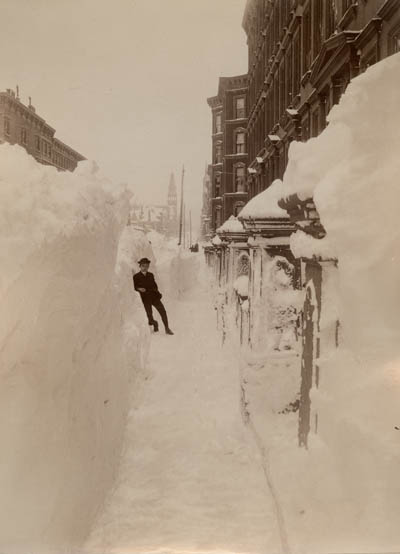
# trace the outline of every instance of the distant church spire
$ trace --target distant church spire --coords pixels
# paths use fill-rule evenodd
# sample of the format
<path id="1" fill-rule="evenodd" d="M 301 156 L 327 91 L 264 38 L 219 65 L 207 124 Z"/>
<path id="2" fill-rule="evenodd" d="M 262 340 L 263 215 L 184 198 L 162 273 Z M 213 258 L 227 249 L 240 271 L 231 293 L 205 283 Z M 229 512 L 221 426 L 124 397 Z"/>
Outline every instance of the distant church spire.
<path id="1" fill-rule="evenodd" d="M 169 219 L 174 227 L 175 227 L 177 220 L 177 211 L 178 203 L 177 190 L 176 186 L 174 173 L 172 172 L 170 176 L 168 191 L 168 209 Z"/>
<path id="2" fill-rule="evenodd" d="M 171 210 L 175 210 L 175 214 L 177 210 L 177 190 L 175 182 L 175 177 L 173 171 L 170 176 L 169 186 L 168 191 L 168 205 Z"/>

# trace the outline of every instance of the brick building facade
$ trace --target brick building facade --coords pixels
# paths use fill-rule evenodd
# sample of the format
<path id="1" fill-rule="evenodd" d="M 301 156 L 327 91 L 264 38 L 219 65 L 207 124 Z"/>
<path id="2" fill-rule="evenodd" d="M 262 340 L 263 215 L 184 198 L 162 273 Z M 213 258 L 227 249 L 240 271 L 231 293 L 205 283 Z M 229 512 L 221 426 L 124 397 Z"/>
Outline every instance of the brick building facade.
<path id="1" fill-rule="evenodd" d="M 18 96 L 18 92 L 9 89 L 5 92 L 0 92 L 0 143 L 5 142 L 12 144 L 19 144 L 40 163 L 54 166 L 60 170 L 66 170 L 73 171 L 79 162 L 85 159 L 82 155 L 55 137 L 55 129 L 50 126 L 44 119 L 37 114 L 30 101 L 27 107 L 21 102 Z"/>
<path id="2" fill-rule="evenodd" d="M 247 118 L 246 109 L 247 75 L 230 77 L 221 77 L 219 81 L 218 94 L 207 101 L 212 111 L 212 167 L 211 174 L 212 190 L 211 213 L 211 227 L 214 231 L 231 215 L 237 215 L 247 200 L 246 182 L 247 160 L 247 145 L 246 136 Z"/>
<path id="3" fill-rule="evenodd" d="M 337 103 L 351 79 L 371 65 L 400 49 L 400 3 L 396 0 L 247 0 L 242 26 L 247 34 L 249 65 L 247 103 L 248 116 L 247 135 L 250 173 L 247 182 L 249 199 L 269 186 L 275 178 L 282 178 L 287 164 L 289 144 L 293 140 L 307 140 L 318 135 L 326 125 L 326 117 L 333 105 Z"/>

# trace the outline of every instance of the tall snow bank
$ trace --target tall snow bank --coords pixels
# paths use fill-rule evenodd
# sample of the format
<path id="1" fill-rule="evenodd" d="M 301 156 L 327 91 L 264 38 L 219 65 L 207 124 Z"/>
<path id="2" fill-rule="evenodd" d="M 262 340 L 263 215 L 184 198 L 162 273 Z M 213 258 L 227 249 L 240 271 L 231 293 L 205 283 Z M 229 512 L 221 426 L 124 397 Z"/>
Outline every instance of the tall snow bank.
<path id="1" fill-rule="evenodd" d="M 139 330 L 144 319 L 138 295 L 134 293 L 127 264 L 117 264 L 118 244 L 127 216 L 124 207 L 127 203 L 124 194 L 113 192 L 112 187 L 90 163 L 81 164 L 75 173 L 63 172 L 38 164 L 19 147 L 1 145 L 0 150 L 0 261 L 2 269 L 0 291 L 0 441 L 2 453 L 0 468 L 0 549 L 7 552 L 58 551 L 71 546 L 75 548 L 82 542 L 96 513 L 112 483 L 118 461 L 129 398 L 129 384 L 142 362 L 139 341 Z"/>
<path id="2" fill-rule="evenodd" d="M 338 256 L 338 270 L 324 268 L 322 294 L 322 320 L 334 320 L 339 317 L 341 325 L 340 347 L 321 348 L 322 357 L 318 362 L 320 369 L 320 387 L 312 390 L 312 411 L 318 414 L 318 437 L 311 436 L 308 470 L 312 476 L 315 468 L 324 468 L 324 477 L 304 495 L 311 504 L 309 529 L 316 529 L 315 514 L 325 513 L 327 523 L 316 527 L 332 529 L 326 551 L 396 551 L 400 542 L 398 515 L 400 509 L 399 464 L 399 406 L 400 384 L 400 261 L 398 253 L 400 234 L 398 210 L 400 203 L 400 143 L 399 120 L 400 55 L 395 55 L 372 67 L 350 84 L 339 105 L 333 109 L 329 117 L 329 125 L 319 137 L 304 144 L 292 144 L 289 154 L 289 164 L 284 180 L 287 193 L 296 192 L 303 198 L 313 196 L 328 237 Z M 327 279 L 328 272 L 338 271 L 337 279 Z M 329 458 L 330 469 L 325 462 Z"/>
<path id="3" fill-rule="evenodd" d="M 322 221 L 335 252 L 339 257 L 342 288 L 342 320 L 353 340 L 367 348 L 371 340 L 375 343 L 386 336 L 395 334 L 393 344 L 400 344 L 400 313 L 398 309 L 400 298 L 400 290 L 397 284 L 400 276 L 398 249 L 400 230 L 398 223 L 400 152 L 399 114 L 400 56 L 395 55 L 373 66 L 368 71 L 351 82 L 339 105 L 333 108 L 329 116 L 329 125 L 320 136 L 305 143 L 293 143 L 290 148 L 289 163 L 284 178 L 286 192 L 296 192 L 304 198 L 313 196 Z"/>

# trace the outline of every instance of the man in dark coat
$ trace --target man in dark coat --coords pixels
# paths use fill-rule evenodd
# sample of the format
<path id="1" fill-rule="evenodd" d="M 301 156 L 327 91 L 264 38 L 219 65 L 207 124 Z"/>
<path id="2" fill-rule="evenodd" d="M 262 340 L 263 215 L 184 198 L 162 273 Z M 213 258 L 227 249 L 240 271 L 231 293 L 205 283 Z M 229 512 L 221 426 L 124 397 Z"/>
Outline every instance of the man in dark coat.
<path id="1" fill-rule="evenodd" d="M 139 262 L 140 271 L 133 276 L 134 288 L 139 292 L 147 314 L 149 325 L 153 325 L 154 329 L 154 332 L 158 332 L 158 322 L 153 317 L 152 307 L 154 306 L 160 314 L 167 335 L 172 335 L 174 334 L 169 327 L 167 314 L 164 306 L 161 300 L 162 296 L 155 281 L 153 273 L 148 271 L 150 263 L 150 260 L 146 258 L 142 258 Z"/>

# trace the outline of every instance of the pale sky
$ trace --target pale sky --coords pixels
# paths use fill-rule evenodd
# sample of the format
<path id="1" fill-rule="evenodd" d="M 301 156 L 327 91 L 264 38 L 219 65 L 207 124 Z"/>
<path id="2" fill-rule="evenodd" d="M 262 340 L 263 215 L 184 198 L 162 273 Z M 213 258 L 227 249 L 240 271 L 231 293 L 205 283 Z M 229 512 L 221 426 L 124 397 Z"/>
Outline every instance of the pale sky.
<path id="1" fill-rule="evenodd" d="M 240 26 L 246 0 L 0 0 L 0 89 L 13 88 L 19 84 L 21 101 L 27 104 L 29 95 L 38 113 L 56 129 L 56 136 L 99 164 L 105 174 L 117 182 L 124 182 L 133 187 L 141 200 L 165 203 L 170 172 L 174 171 L 179 185 L 182 163 L 186 169 L 185 182 L 192 209 L 199 207 L 205 163 L 211 159 L 211 114 L 205 98 L 216 94 L 219 76 L 240 74 L 247 72 L 247 51 L 245 35 Z"/>

